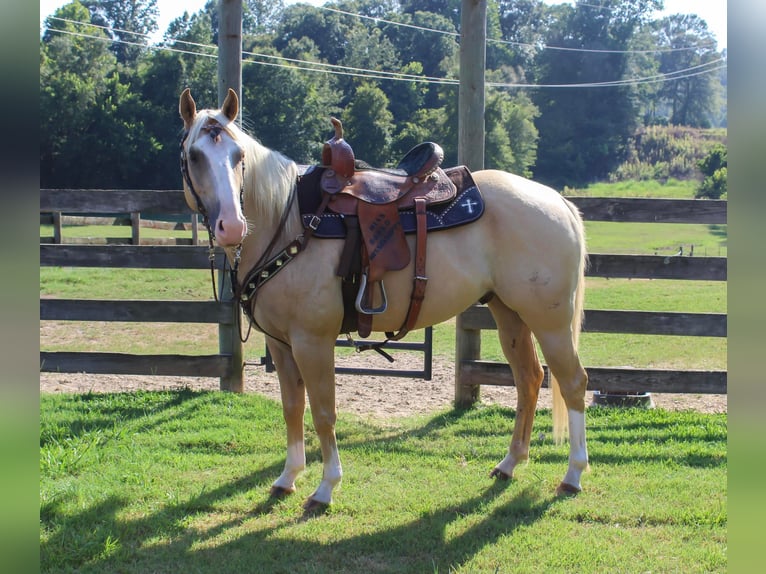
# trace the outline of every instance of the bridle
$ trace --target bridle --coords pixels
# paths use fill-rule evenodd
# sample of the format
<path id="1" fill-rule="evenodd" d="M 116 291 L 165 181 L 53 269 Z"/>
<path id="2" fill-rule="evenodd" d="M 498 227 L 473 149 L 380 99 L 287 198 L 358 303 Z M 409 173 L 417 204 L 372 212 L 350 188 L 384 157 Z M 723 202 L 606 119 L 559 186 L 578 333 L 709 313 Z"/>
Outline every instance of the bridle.
<path id="1" fill-rule="evenodd" d="M 245 277 L 244 281 L 240 284 L 237 277 L 240 263 L 242 243 L 238 244 L 234 250 L 234 261 L 230 268 L 230 278 L 234 296 L 249 319 L 249 327 L 256 326 L 260 332 L 267 333 L 256 321 L 254 315 L 255 302 L 258 289 L 281 270 L 304 249 L 320 222 L 319 215 L 323 212 L 331 196 L 326 195 L 320 206 L 316 216 L 309 222 L 304 231 L 273 257 L 270 256 L 285 228 L 297 195 L 297 180 L 292 186 L 286 206 L 273 237 L 261 256 Z M 183 178 L 196 203 L 196 211 L 202 215 L 204 224 L 208 232 L 211 279 L 215 301 L 221 302 L 216 289 L 215 270 L 215 233 L 210 221 L 209 214 L 191 180 L 185 143 L 189 135 L 189 129 L 183 135 L 180 144 L 180 167 Z M 208 131 L 211 138 L 218 138 L 224 127 L 211 117 L 202 129 Z M 240 205 L 244 214 L 245 163 L 242 159 L 242 174 L 240 190 Z M 249 338 L 250 328 L 243 338 L 240 330 L 240 338 L 244 342 Z M 289 345 L 277 337 L 269 335 L 273 338 Z"/>
<path id="2" fill-rule="evenodd" d="M 189 173 L 188 160 L 185 144 L 189 134 L 189 130 L 185 130 L 180 143 L 180 167 L 182 175 L 187 187 L 194 198 L 196 210 L 203 218 L 203 223 L 208 233 L 208 241 L 209 245 L 208 256 L 210 262 L 211 280 L 215 301 L 220 302 L 216 287 L 215 272 L 215 248 L 214 244 L 215 234 L 208 212 L 199 194 L 193 184 Z M 223 130 L 223 126 L 211 117 L 201 130 L 207 131 L 209 136 L 214 140 L 218 138 Z M 234 249 L 234 262 L 231 269 L 232 277 L 236 277 L 241 255 L 241 242 Z M 240 190 L 240 206 L 244 213 L 244 205 L 243 200 L 244 194 L 245 162 L 241 159 L 242 171 Z"/>

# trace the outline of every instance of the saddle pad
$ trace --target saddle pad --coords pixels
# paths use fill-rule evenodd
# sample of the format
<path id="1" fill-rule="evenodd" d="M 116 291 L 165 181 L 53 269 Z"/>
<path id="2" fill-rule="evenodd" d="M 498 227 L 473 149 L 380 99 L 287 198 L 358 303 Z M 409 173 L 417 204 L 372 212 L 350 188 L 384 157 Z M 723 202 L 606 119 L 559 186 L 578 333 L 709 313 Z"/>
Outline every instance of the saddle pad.
<path id="1" fill-rule="evenodd" d="M 482 195 L 467 168 L 461 166 L 444 170 L 458 188 L 457 196 L 453 201 L 428 206 L 426 211 L 428 231 L 437 231 L 470 223 L 479 219 L 484 211 L 484 203 Z M 322 192 L 319 185 L 324 167 L 308 166 L 298 180 L 298 192 L 299 206 L 305 228 L 314 216 L 320 204 Z M 344 223 L 344 216 L 328 210 L 320 216 L 321 221 L 313 236 L 320 238 L 343 239 L 346 235 L 346 227 Z M 400 221 L 405 234 L 416 233 L 416 218 L 414 209 L 399 210 Z"/>

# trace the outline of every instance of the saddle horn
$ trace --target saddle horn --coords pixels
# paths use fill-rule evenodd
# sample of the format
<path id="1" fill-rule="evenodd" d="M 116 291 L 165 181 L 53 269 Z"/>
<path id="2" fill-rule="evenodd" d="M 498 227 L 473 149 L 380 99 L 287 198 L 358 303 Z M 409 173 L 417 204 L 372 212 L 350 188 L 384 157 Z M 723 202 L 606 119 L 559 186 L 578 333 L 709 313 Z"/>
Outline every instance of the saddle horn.
<path id="1" fill-rule="evenodd" d="M 331 122 L 335 130 L 335 135 L 324 144 L 322 152 L 322 164 L 330 167 L 337 173 L 343 177 L 349 178 L 354 174 L 355 168 L 355 159 L 353 151 L 351 147 L 343 138 L 343 127 L 341 122 L 338 118 L 331 117 Z"/>

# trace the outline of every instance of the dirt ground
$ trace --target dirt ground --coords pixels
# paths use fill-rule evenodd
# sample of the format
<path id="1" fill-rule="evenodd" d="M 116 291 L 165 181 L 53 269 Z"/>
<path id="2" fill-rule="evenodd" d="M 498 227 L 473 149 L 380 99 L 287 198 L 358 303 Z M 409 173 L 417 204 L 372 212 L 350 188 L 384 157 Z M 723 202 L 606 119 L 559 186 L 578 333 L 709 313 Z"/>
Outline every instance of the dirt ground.
<path id="1" fill-rule="evenodd" d="M 352 413 L 380 420 L 415 414 L 426 414 L 451 407 L 454 397 L 454 364 L 433 362 L 432 380 L 379 376 L 336 375 L 336 398 L 339 411 Z M 217 390 L 220 383 L 217 378 L 40 373 L 40 392 L 45 393 L 125 392 L 137 390 L 166 390 L 188 388 L 196 390 Z M 671 410 L 691 410 L 710 413 L 727 413 L 727 395 L 717 395 L 652 393 L 652 399 L 656 407 Z M 400 357 L 392 365 L 372 352 L 337 359 L 338 366 L 407 369 L 422 369 L 422 356 Z M 247 365 L 245 371 L 245 392 L 257 393 L 279 401 L 279 386 L 276 373 L 266 373 L 264 367 Z M 481 401 L 485 404 L 495 404 L 515 408 L 516 394 L 514 387 L 482 386 Z M 551 408 L 550 390 L 543 388 L 537 408 Z M 587 402 L 592 402 L 592 392 L 588 391 Z"/>

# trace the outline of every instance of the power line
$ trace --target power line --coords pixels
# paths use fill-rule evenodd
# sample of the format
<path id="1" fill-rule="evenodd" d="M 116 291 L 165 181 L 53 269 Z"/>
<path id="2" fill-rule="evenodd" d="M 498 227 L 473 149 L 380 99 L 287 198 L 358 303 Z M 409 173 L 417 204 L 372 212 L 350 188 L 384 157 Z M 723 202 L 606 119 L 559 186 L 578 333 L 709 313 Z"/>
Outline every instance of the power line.
<path id="1" fill-rule="evenodd" d="M 294 70 L 308 71 L 369 79 L 406 81 L 429 84 L 458 85 L 459 79 L 427 77 L 399 72 L 391 72 L 350 67 L 295 59 L 252 52 L 243 52 L 244 55 L 270 59 L 277 62 L 267 62 L 243 59 L 243 65 L 251 63 Z M 676 71 L 647 77 L 598 82 L 567 84 L 529 84 L 486 82 L 487 87 L 500 88 L 588 88 L 611 87 L 677 80 L 725 69 L 726 65 L 686 74 L 700 68 L 726 61 L 722 58 L 707 63 Z M 153 50 L 165 50 L 178 53 L 216 58 L 218 53 L 208 54 L 179 49 L 174 47 L 150 45 L 102 36 L 97 36 L 78 32 L 49 28 L 49 31 L 102 41 L 138 46 Z M 174 42 L 209 49 L 217 52 L 217 46 L 174 39 L 168 39 Z M 109 28 L 92 24 L 58 18 L 67 22 L 107 29 Z M 138 36 L 148 35 L 135 32 L 129 32 Z"/>
<path id="2" fill-rule="evenodd" d="M 693 46 L 674 48 L 659 48 L 648 50 L 622 50 L 575 48 L 548 45 L 546 44 L 540 45 L 514 41 L 488 38 L 485 42 L 506 45 L 510 45 L 537 50 L 571 51 L 575 52 L 596 53 L 635 54 L 666 53 L 697 50 L 704 48 L 716 47 L 715 43 L 704 44 Z M 461 34 L 452 32 L 419 26 L 351 12 L 325 6 L 316 6 L 315 8 L 327 11 L 373 21 L 377 23 L 382 23 L 450 36 L 459 39 Z M 608 7 L 582 4 L 582 6 L 609 9 Z"/>

